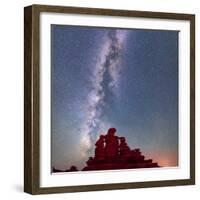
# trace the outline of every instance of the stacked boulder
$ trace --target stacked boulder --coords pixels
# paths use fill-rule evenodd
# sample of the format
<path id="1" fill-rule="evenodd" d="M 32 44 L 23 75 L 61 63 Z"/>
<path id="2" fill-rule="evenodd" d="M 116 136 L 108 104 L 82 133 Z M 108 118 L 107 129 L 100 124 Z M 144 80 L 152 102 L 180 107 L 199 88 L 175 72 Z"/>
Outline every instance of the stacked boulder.
<path id="1" fill-rule="evenodd" d="M 107 133 L 106 135 L 100 135 L 100 136 L 95 145 L 96 146 L 95 151 L 95 155 L 94 157 L 90 157 L 88 161 L 86 163 L 88 164 L 81 170 L 85 171 L 94 170 L 108 170 L 123 169 L 144 168 L 150 168 L 159 167 L 159 165 L 158 164 L 153 162 L 152 159 L 145 159 L 140 150 L 141 149 L 130 149 L 130 148 L 126 142 L 126 138 L 124 137 L 119 137 L 115 135 L 116 129 L 114 128 L 110 128 Z"/>

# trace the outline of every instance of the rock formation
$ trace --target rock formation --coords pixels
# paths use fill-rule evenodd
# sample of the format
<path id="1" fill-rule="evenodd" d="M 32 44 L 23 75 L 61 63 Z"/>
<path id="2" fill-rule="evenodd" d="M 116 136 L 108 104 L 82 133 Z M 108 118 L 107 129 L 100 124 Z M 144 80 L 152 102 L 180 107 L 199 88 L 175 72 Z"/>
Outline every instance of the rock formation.
<path id="1" fill-rule="evenodd" d="M 53 173 L 62 172 L 69 172 L 78 171 L 78 169 L 76 168 L 77 167 L 72 165 L 69 169 L 63 170 L 56 169 L 54 166 L 52 171 Z"/>
<path id="2" fill-rule="evenodd" d="M 126 138 L 124 137 L 119 137 L 115 135 L 116 129 L 114 128 L 110 128 L 107 133 L 106 135 L 100 135 L 100 136 L 95 145 L 96 147 L 95 149 L 95 153 L 94 157 L 90 157 L 86 163 L 87 165 L 82 169 L 83 171 L 96 170 L 106 170 L 123 169 L 144 168 L 146 168 L 159 167 L 157 163 L 153 163 L 151 158 L 146 160 L 144 156 L 141 153 L 140 149 L 132 149 L 132 151 L 126 142 Z"/>
<path id="3" fill-rule="evenodd" d="M 81 170 L 83 171 L 98 170 L 110 170 L 123 169 L 144 168 L 150 168 L 159 167 L 159 165 L 158 164 L 153 162 L 152 159 L 145 159 L 145 158 L 142 154 L 139 148 L 134 149 L 130 149 L 130 148 L 126 142 L 126 138 L 124 137 L 119 137 L 115 135 L 116 129 L 114 128 L 110 128 L 107 133 L 106 135 L 101 135 L 95 144 L 95 153 L 94 157 L 89 157 L 88 161 L 86 162 L 86 166 Z M 60 170 L 53 167 L 53 172 L 68 172 L 79 171 L 76 167 L 72 165 L 69 169 L 64 170 Z"/>

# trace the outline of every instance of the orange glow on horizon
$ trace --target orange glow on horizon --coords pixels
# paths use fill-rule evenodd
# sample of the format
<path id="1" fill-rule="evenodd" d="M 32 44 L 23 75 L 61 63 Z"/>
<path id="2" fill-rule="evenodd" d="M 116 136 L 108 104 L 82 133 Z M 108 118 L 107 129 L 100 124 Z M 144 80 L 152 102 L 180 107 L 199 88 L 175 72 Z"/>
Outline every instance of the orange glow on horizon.
<path id="1" fill-rule="evenodd" d="M 148 159 L 152 159 L 154 161 L 152 162 L 157 162 L 160 167 L 174 167 L 178 166 L 178 155 L 174 152 L 170 152 L 160 153 L 160 154 L 153 152 L 155 153 L 147 153 L 149 154 L 144 153 L 144 154 L 147 160 Z"/>

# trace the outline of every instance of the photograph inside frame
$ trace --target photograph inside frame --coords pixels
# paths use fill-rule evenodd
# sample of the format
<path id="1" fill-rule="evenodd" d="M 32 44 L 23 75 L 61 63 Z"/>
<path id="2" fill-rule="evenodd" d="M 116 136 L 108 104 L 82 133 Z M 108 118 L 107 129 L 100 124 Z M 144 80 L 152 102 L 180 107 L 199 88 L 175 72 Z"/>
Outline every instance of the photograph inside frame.
<path id="1" fill-rule="evenodd" d="M 52 24 L 51 29 L 51 168 L 53 173 L 108 170 L 119 170 L 170 167 L 177 167 L 179 162 L 178 157 L 178 62 L 178 47 L 179 31 L 166 30 L 134 29 L 66 25 Z"/>

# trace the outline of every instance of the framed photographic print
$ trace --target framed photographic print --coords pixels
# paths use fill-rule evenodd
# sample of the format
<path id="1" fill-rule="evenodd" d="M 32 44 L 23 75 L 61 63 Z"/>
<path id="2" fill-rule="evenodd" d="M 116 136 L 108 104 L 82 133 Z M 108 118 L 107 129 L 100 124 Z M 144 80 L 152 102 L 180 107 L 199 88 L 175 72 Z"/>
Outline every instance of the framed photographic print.
<path id="1" fill-rule="evenodd" d="M 24 191 L 33 194 L 72 192 L 164 186 L 190 185 L 195 183 L 195 16 L 191 14 L 151 12 L 55 6 L 42 5 L 34 5 L 24 8 L 24 73 L 25 79 L 24 90 L 25 94 L 24 109 Z"/>

